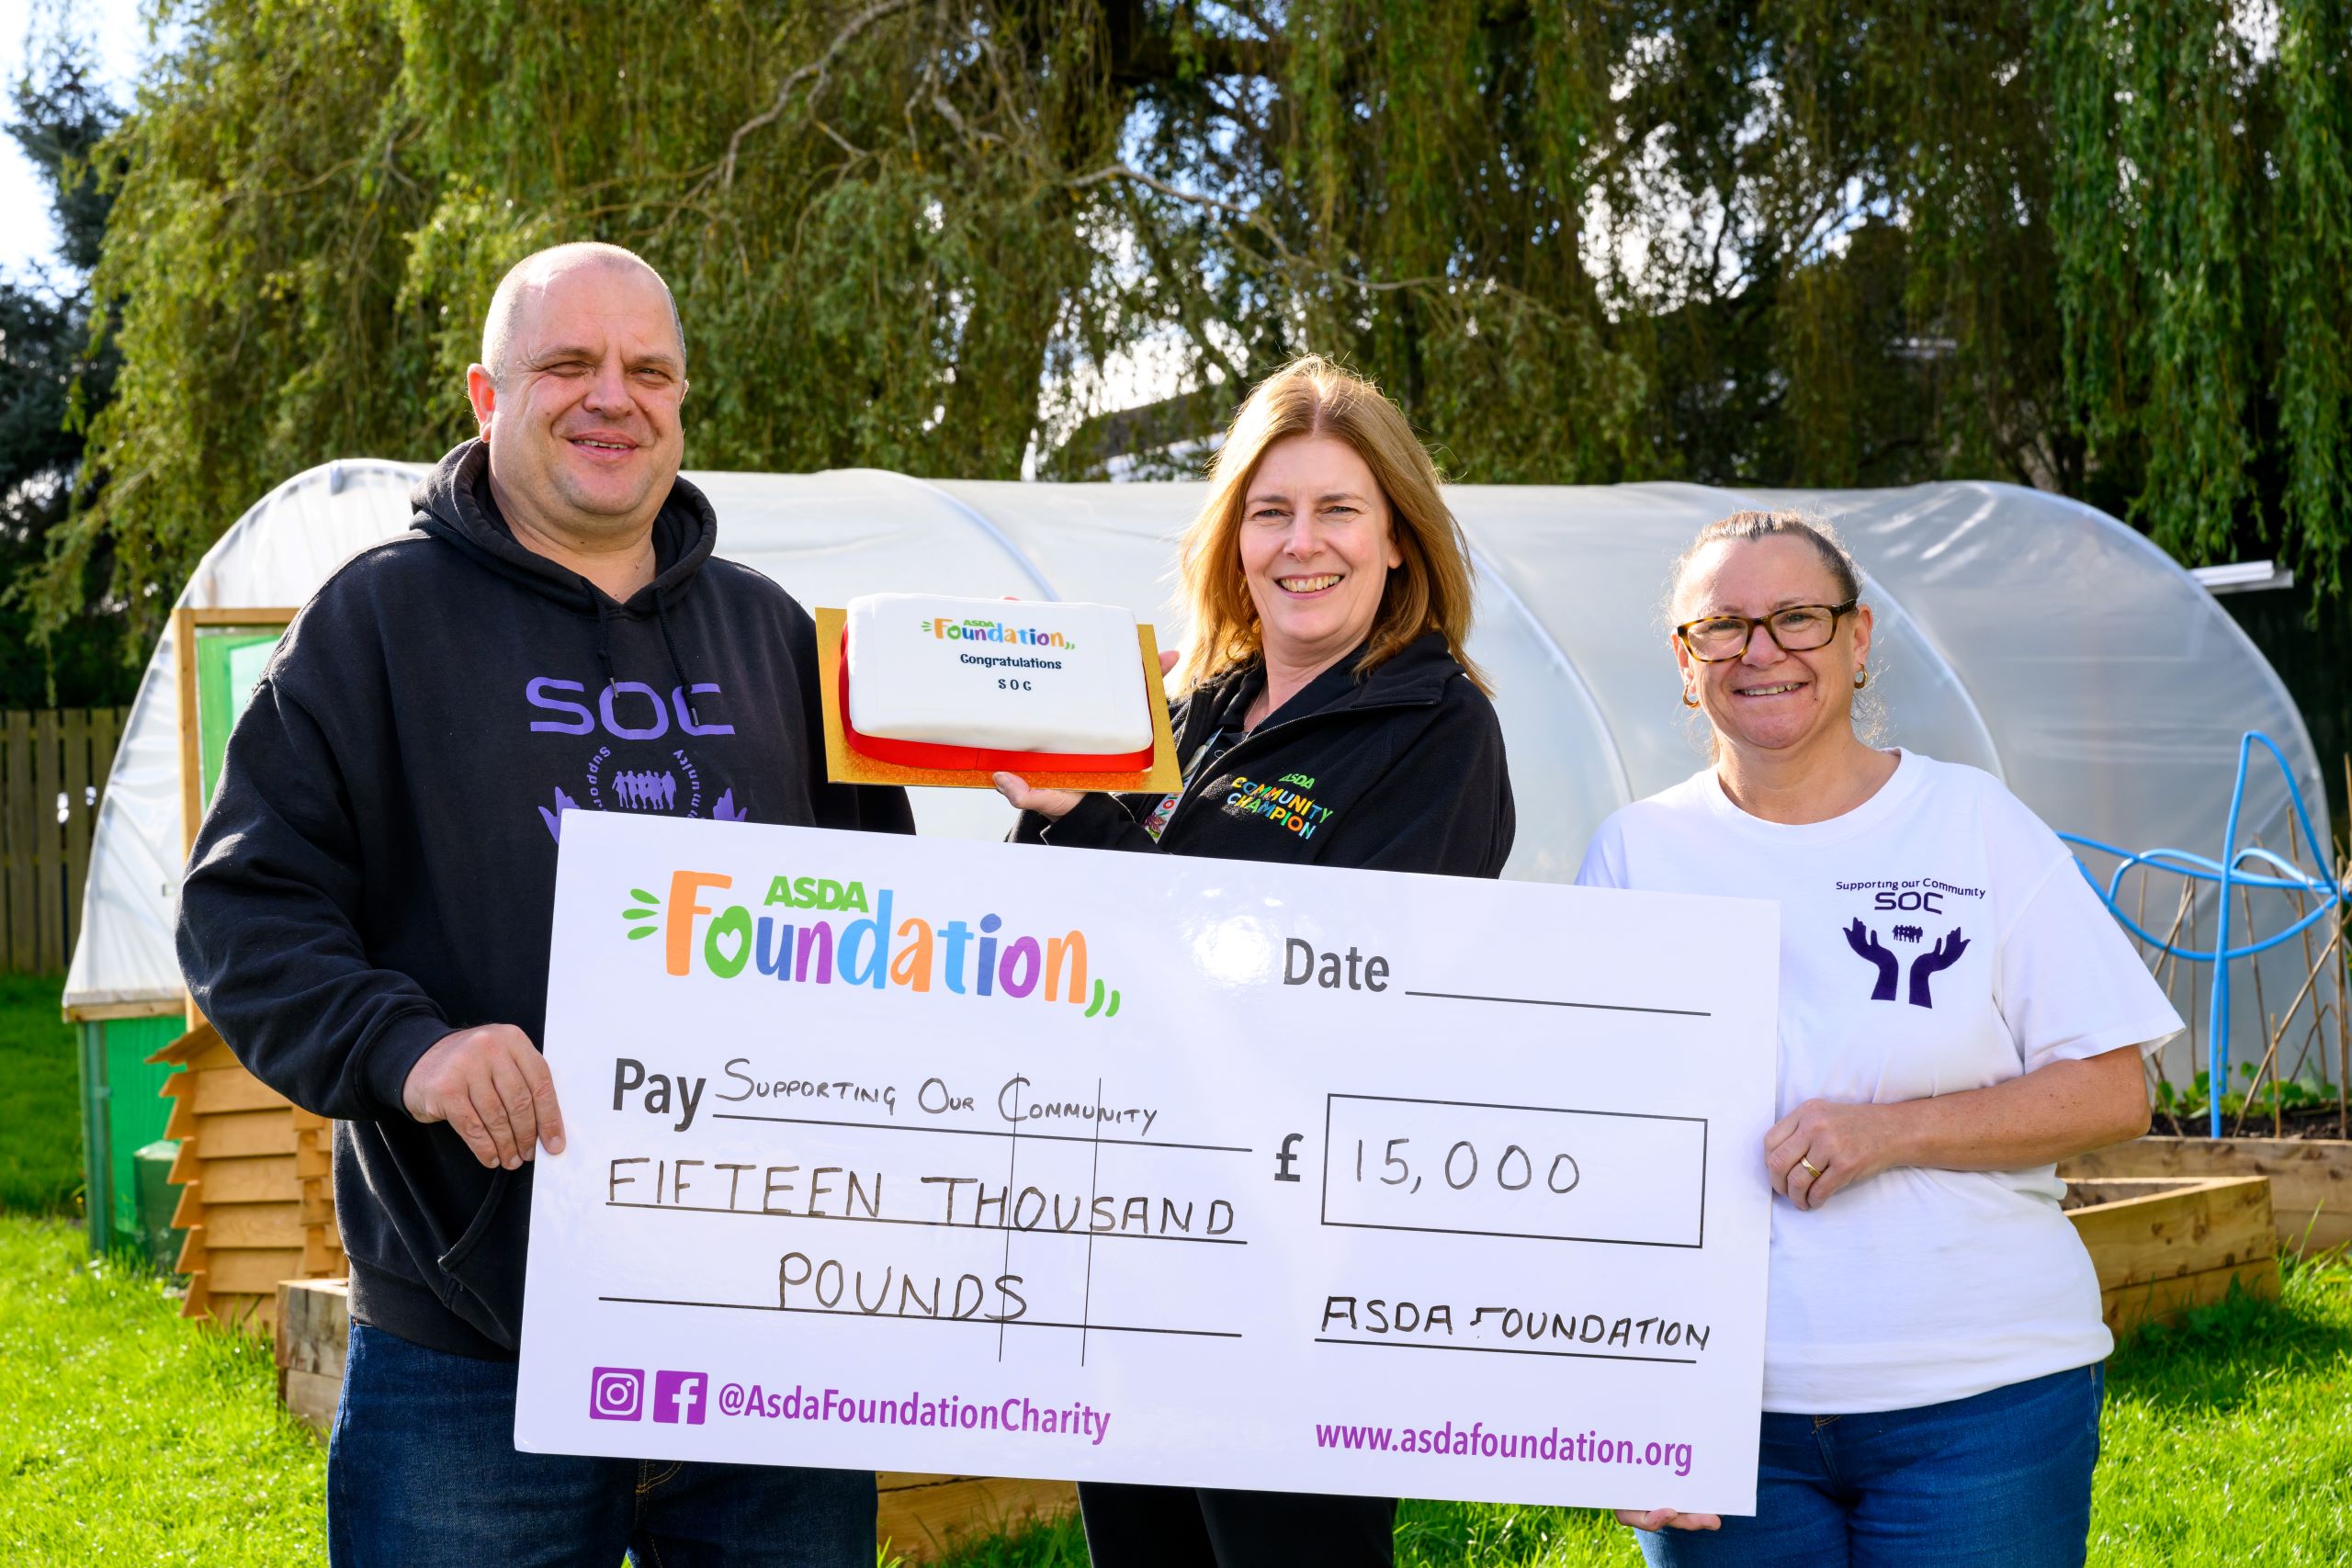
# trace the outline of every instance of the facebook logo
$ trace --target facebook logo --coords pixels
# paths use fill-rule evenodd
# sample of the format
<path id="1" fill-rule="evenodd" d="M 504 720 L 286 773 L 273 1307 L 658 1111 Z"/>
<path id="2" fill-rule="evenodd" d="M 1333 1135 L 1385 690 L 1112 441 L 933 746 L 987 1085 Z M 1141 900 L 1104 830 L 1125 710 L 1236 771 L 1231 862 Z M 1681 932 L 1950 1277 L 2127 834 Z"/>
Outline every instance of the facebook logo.
<path id="1" fill-rule="evenodd" d="M 654 1389 L 653 1418 L 656 1423 L 699 1425 L 706 1423 L 707 1412 L 707 1376 L 705 1372 L 663 1371 L 657 1373 Z"/>

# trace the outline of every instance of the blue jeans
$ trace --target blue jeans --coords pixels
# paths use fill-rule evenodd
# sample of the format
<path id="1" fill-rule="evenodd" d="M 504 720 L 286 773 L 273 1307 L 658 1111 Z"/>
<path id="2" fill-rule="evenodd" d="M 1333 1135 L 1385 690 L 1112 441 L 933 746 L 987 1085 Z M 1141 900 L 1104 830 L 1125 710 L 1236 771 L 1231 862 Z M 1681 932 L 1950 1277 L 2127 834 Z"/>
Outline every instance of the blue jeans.
<path id="1" fill-rule="evenodd" d="M 436 1351 L 354 1322 L 329 1454 L 328 1531 L 334 1568 L 406 1568 L 425 1564 L 496 1563 L 504 1568 L 616 1568 L 624 1552 L 642 1568 L 872 1568 L 876 1551 L 876 1488 L 872 1472 L 523 1453 L 513 1447 L 517 1367 Z"/>
<path id="2" fill-rule="evenodd" d="M 1089 1482 L 1080 1483 L 1079 1495 L 1090 1562 L 1096 1568 L 1393 1568 L 1396 1501 L 1391 1498 Z"/>
<path id="3" fill-rule="evenodd" d="M 2102 1368 L 2095 1364 L 2020 1382 L 1960 1400 L 1883 1413 L 1823 1416 L 1766 1412 L 1762 1418 L 1757 1515 L 1724 1517 L 1721 1530 L 1640 1532 L 1637 1539 L 1651 1568 L 2077 1568 L 2085 1562 L 2103 1381 Z"/>

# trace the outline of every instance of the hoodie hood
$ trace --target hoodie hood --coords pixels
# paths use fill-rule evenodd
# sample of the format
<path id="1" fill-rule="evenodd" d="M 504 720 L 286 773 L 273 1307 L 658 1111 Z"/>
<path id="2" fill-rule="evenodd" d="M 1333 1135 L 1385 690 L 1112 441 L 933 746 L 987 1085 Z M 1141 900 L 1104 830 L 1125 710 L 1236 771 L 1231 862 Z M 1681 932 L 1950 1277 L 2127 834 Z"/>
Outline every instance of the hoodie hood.
<path id="1" fill-rule="evenodd" d="M 483 568 L 594 620 L 596 658 L 608 688 L 618 679 L 612 654 L 611 620 L 652 618 L 658 623 L 668 660 L 681 689 L 691 693 L 696 684 L 680 658 L 668 611 L 682 601 L 716 547 L 716 513 L 706 496 L 686 479 L 675 479 L 651 525 L 657 576 L 624 603 L 617 603 L 583 576 L 521 545 L 498 512 L 490 484 L 488 446 L 477 437 L 449 451 L 411 495 L 420 531 L 448 544 Z"/>
<path id="2" fill-rule="evenodd" d="M 616 603 L 583 576 L 522 546 L 498 511 L 490 488 L 488 446 L 478 438 L 463 443 L 447 453 L 411 494 L 420 530 L 452 545 L 481 566 L 587 615 L 603 612 L 640 619 L 676 604 L 716 547 L 716 513 L 705 494 L 688 481 L 677 478 L 652 525 L 658 575 L 625 603 Z"/>

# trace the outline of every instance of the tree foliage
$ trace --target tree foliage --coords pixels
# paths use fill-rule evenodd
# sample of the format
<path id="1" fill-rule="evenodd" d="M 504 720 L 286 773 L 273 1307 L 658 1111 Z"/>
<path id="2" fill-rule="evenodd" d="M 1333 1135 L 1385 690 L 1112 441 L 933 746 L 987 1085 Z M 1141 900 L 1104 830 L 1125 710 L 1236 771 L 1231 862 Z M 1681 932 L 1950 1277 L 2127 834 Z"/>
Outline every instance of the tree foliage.
<path id="1" fill-rule="evenodd" d="M 93 154 L 119 117 L 94 78 L 89 60 L 68 38 L 43 38 L 26 77 L 11 86 L 7 131 L 49 186 L 51 214 L 59 237 L 59 265 L 44 277 L 0 281 L 0 587 L 45 565 L 53 538 L 85 494 L 83 452 L 85 411 L 106 401 L 116 368 L 110 354 L 90 354 L 93 297 L 87 276 L 98 258 L 108 199 L 98 185 Z M 0 706 L 109 705 L 128 699 L 132 681 L 120 656 L 121 616 L 104 602 L 107 560 L 85 560 L 43 647 L 31 637 L 31 612 L 13 595 L 0 600 Z"/>
<path id="2" fill-rule="evenodd" d="M 108 146 L 122 166 L 97 286 L 119 309 L 120 391 L 96 426 L 97 494 L 59 539 L 41 591 L 62 616 L 110 549 L 123 592 L 171 587 L 242 507 L 294 468 L 341 453 L 429 457 L 468 432 L 460 389 L 490 288 L 513 259 L 556 239 L 599 236 L 643 252 L 677 288 L 690 338 L 689 462 L 793 471 L 859 464 L 969 477 L 1088 472 L 1090 445 L 1064 440 L 1104 408 L 1110 369 L 1143 350 L 1175 358 L 1186 385 L 1225 392 L 1306 347 L 1347 357 L 1397 395 L 1459 478 L 1499 481 L 1694 480 L 1828 487 L 1969 476 L 2062 489 L 2125 513 L 2192 558 L 2276 543 L 2334 583 L 2352 529 L 2352 83 L 2349 0 L 2278 0 L 2273 14 L 2206 0 L 704 0 L 695 6 L 536 6 L 501 0 L 182 0 L 137 109 Z"/>

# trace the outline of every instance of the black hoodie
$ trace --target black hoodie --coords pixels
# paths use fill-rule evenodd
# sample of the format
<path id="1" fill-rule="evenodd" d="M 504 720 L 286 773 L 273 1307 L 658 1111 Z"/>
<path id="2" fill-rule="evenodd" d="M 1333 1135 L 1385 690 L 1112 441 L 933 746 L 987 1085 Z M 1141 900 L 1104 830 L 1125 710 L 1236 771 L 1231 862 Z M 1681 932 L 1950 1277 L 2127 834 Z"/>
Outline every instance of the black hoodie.
<path id="1" fill-rule="evenodd" d="M 1185 785 L 1177 795 L 1091 794 L 1057 822 L 1024 812 L 1012 835 L 1017 841 L 1487 877 L 1498 876 L 1514 840 L 1515 817 L 1502 734 L 1494 708 L 1432 630 L 1360 679 L 1354 672 L 1361 649 L 1321 673 L 1242 739 L 1243 716 L 1264 685 L 1263 665 L 1254 661 L 1227 671 L 1190 693 L 1171 720 Z"/>
<path id="2" fill-rule="evenodd" d="M 679 479 L 655 521 L 656 581 L 619 605 L 579 576 L 520 546 L 491 503 L 486 448 L 471 441 L 452 451 L 414 493 L 415 530 L 359 553 L 330 577 L 288 628 L 235 730 L 182 888 L 176 946 L 192 998 L 245 1066 L 300 1106 L 334 1119 L 337 1218 L 351 1263 L 353 1316 L 413 1342 L 477 1358 L 511 1357 L 518 1341 L 531 1170 L 485 1169 L 447 1124 L 419 1125 L 404 1113 L 401 1088 L 417 1057 L 452 1029 L 504 1022 L 541 1039 L 560 812 L 576 808 L 909 832 L 913 823 L 904 792 L 823 783 L 814 624 L 804 609 L 765 576 L 712 556 L 717 521 L 706 497 Z"/>

